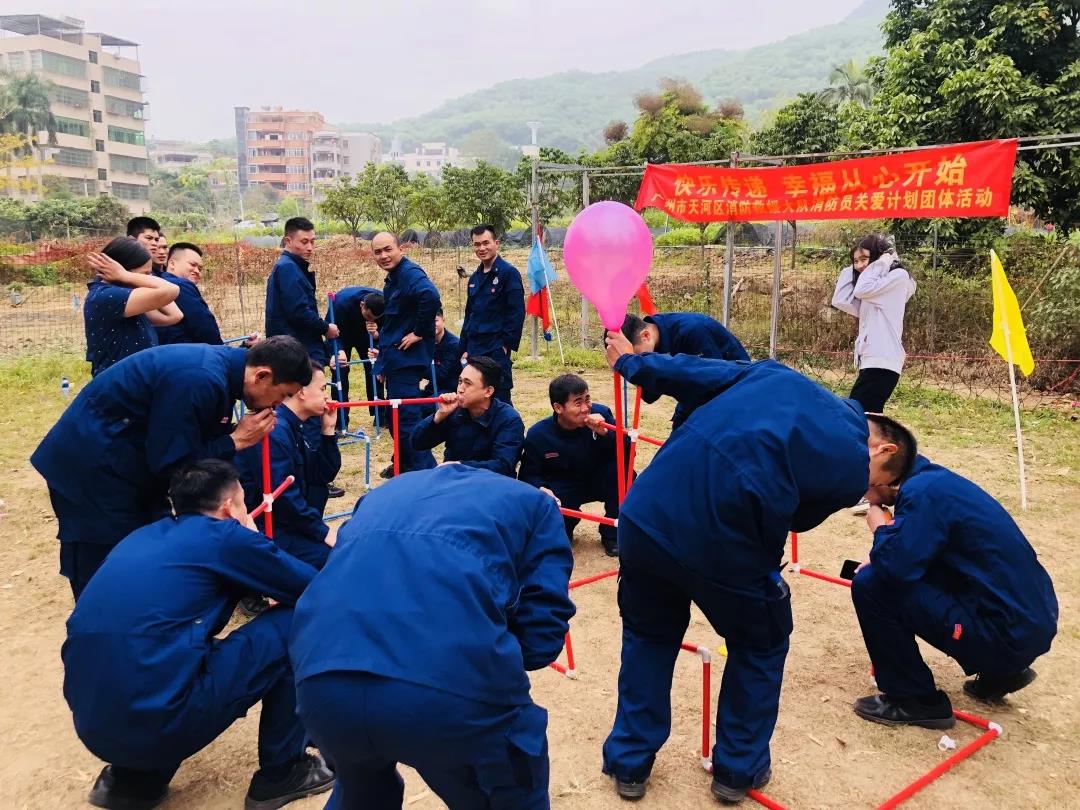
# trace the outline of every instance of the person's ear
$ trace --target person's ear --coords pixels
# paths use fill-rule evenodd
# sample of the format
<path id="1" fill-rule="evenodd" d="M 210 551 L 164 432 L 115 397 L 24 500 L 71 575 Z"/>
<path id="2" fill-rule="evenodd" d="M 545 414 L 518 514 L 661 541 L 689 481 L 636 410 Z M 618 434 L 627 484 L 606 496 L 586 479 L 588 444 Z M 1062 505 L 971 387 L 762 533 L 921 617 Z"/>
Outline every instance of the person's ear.
<path id="1" fill-rule="evenodd" d="M 561 415 L 565 409 L 565 405 L 558 403 L 552 403 L 553 412 L 557 415 Z"/>
<path id="2" fill-rule="evenodd" d="M 269 368 L 262 367 L 255 369 L 254 381 L 258 383 L 264 383 L 269 382 L 272 378 L 272 373 Z"/>

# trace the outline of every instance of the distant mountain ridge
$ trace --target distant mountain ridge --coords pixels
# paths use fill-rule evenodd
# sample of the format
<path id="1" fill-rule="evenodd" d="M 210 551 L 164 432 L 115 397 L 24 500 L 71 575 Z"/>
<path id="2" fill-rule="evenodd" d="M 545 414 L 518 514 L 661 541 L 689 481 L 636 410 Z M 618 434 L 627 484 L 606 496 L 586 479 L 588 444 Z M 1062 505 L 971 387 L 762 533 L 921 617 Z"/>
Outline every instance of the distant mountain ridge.
<path id="1" fill-rule="evenodd" d="M 445 141 L 456 145 L 468 133 L 488 129 L 510 144 L 527 143 L 526 120 L 542 121 L 542 143 L 575 153 L 581 148 L 594 149 L 602 145 L 602 130 L 612 119 L 632 121 L 636 113 L 633 103 L 634 94 L 653 88 L 664 77 L 684 78 L 698 87 L 711 104 L 728 97 L 741 101 L 751 122 L 800 93 L 823 88 L 832 67 L 853 58 L 860 62 L 883 51 L 880 25 L 888 9 L 888 0 L 868 0 L 840 23 L 813 29 L 776 42 L 741 51 L 709 50 L 663 57 L 632 70 L 597 73 L 570 71 L 539 78 L 506 81 L 449 101 L 424 114 L 386 124 L 342 124 L 346 128 L 377 132 L 387 145 L 396 136 L 407 144 L 423 141 Z"/>

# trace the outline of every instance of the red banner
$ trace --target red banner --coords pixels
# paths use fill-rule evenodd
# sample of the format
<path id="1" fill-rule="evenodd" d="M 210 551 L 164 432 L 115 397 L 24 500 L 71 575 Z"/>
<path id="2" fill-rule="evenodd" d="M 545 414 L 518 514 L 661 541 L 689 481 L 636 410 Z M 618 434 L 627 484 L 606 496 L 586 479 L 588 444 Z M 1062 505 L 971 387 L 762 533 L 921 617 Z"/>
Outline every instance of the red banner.
<path id="1" fill-rule="evenodd" d="M 674 218 L 692 222 L 957 217 L 1005 217 L 1008 213 L 1017 139 L 960 144 L 857 159 L 785 167 L 729 168 L 683 164 L 647 165 L 635 206 L 639 210 L 649 207 L 664 210 Z"/>

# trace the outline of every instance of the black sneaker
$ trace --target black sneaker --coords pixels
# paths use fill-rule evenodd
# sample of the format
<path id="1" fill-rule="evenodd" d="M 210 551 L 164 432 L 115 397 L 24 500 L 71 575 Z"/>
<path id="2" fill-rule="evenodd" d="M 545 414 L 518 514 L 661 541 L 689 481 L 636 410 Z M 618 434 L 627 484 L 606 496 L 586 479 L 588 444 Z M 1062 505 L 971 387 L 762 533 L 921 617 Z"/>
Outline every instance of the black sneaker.
<path id="1" fill-rule="evenodd" d="M 340 487 L 333 483 L 330 483 L 327 488 L 328 490 L 328 498 L 334 498 L 343 497 L 345 494 L 345 489 Z"/>
<path id="2" fill-rule="evenodd" d="M 394 469 L 393 464 L 389 465 L 380 472 L 380 477 L 384 479 L 392 479 L 394 476 Z"/>
<path id="3" fill-rule="evenodd" d="M 248 618 L 253 618 L 259 615 L 269 608 L 270 604 L 267 598 L 260 596 L 249 596 L 241 599 L 237 605 L 237 608 L 242 615 Z"/>
<path id="4" fill-rule="evenodd" d="M 88 802 L 93 806 L 110 810 L 149 810 L 158 806 L 166 799 L 169 784 L 157 782 L 151 779 L 143 783 L 127 779 L 118 780 L 111 765 L 107 765 L 101 772 L 88 796 Z"/>
<path id="5" fill-rule="evenodd" d="M 895 701 L 882 694 L 857 699 L 853 707 L 856 714 L 867 720 L 889 726 L 912 725 L 930 729 L 943 730 L 952 728 L 956 723 L 949 698 L 944 692 L 937 690 L 931 699 L 911 698 Z"/>
<path id="6" fill-rule="evenodd" d="M 1020 672 L 1012 675 L 1003 676 L 979 674 L 964 683 L 963 688 L 964 693 L 977 700 L 989 703 L 1000 703 L 1006 695 L 1020 690 L 1031 684 L 1036 679 L 1037 673 L 1029 667 Z"/>
<path id="7" fill-rule="evenodd" d="M 320 756 L 306 753 L 293 767 L 286 777 L 277 781 L 268 781 L 261 770 L 255 773 L 251 781 L 245 800 L 245 810 L 275 810 L 301 798 L 322 793 L 332 789 L 334 782 L 334 774 L 326 765 Z"/>
<path id="8" fill-rule="evenodd" d="M 629 801 L 637 801 L 641 799 L 645 796 L 647 788 L 647 779 L 643 781 L 639 782 L 623 780 L 616 776 L 614 778 L 616 791 L 620 798 Z"/>
<path id="9" fill-rule="evenodd" d="M 613 539 L 608 540 L 603 538 L 601 541 L 604 552 L 608 557 L 619 558 L 619 550 L 617 540 Z"/>
<path id="10" fill-rule="evenodd" d="M 717 799 L 726 803 L 738 803 L 746 797 L 750 789 L 761 790 L 771 779 L 771 767 L 754 779 L 752 786 L 733 787 L 722 782 L 718 777 L 714 776 L 711 786 L 712 795 Z"/>

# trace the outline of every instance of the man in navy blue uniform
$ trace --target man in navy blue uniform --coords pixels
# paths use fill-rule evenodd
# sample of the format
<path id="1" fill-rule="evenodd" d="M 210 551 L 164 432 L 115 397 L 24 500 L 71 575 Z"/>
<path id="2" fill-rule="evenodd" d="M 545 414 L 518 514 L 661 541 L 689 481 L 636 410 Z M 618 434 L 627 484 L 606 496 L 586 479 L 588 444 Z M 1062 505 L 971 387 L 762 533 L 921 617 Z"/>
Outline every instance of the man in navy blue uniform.
<path id="1" fill-rule="evenodd" d="M 435 324 L 435 346 L 433 356 L 438 393 L 446 393 L 456 391 L 459 377 L 462 368 L 460 342 L 458 337 L 446 329 L 443 311 L 441 306 L 436 315 Z"/>
<path id="2" fill-rule="evenodd" d="M 439 292 L 423 270 L 404 255 L 398 239 L 394 234 L 384 232 L 374 235 L 371 245 L 375 261 L 386 274 L 383 292 L 385 307 L 382 323 L 379 330 L 378 349 L 374 373 L 384 378 L 388 399 L 418 398 L 432 396 L 430 370 L 435 341 L 434 320 L 440 305 Z M 434 458 L 429 450 L 416 451 L 409 440 L 415 427 L 424 416 L 424 410 L 415 406 L 402 406 L 399 411 L 399 430 L 400 470 L 404 472 L 435 467 Z M 392 475 L 392 466 L 383 472 L 384 478 Z"/>
<path id="3" fill-rule="evenodd" d="M 183 315 L 174 303 L 179 293 L 177 286 L 150 273 L 151 264 L 150 255 L 138 242 L 126 237 L 118 237 L 104 247 L 101 253 L 93 253 L 88 256 L 88 263 L 98 274 L 87 286 L 88 290 L 83 306 L 86 341 L 86 358 L 91 364 L 91 375 L 95 376 L 125 357 L 159 344 L 154 326 L 178 323 Z"/>
<path id="4" fill-rule="evenodd" d="M 615 519 L 619 515 L 617 468 L 615 437 L 603 424 L 614 424 L 614 418 L 608 407 L 592 402 L 587 382 L 576 374 L 564 374 L 552 380 L 548 388 L 553 414 L 530 427 L 526 435 L 518 477 L 523 481 L 551 493 L 566 508 L 580 510 L 583 503 L 603 501 L 606 516 Z M 607 556 L 619 556 L 615 527 L 601 524 L 599 528 L 601 542 Z M 567 535 L 571 540 L 579 518 L 563 517 Z"/>
<path id="5" fill-rule="evenodd" d="M 136 530 L 118 545 L 88 587 L 68 621 L 62 656 L 65 671 L 64 692 L 80 739 L 95 756 L 107 762 L 88 799 L 99 808 L 152 808 L 165 799 L 169 782 L 183 761 L 205 747 L 257 702 L 263 703 L 259 729 L 259 770 L 252 778 L 245 805 L 249 810 L 277 808 L 293 800 L 330 789 L 334 777 L 317 756 L 305 755 L 305 733 L 295 713 L 295 688 L 286 646 L 292 619 L 292 607 L 273 608 L 220 640 L 214 637 L 225 627 L 240 596 L 253 591 L 292 606 L 316 573 L 313 568 L 283 553 L 257 531 L 247 513 L 236 473 L 226 461 L 206 459 L 176 473 L 169 493 L 176 514 Z"/>
<path id="6" fill-rule="evenodd" d="M 520 271 L 498 254 L 499 243 L 493 225 L 481 224 L 471 230 L 473 247 L 480 264 L 469 279 L 464 321 L 459 339 L 459 347 L 463 356 L 487 356 L 497 361 L 503 372 L 503 379 L 496 393 L 496 398 L 507 403 L 511 403 L 511 390 L 513 386 L 511 353 L 519 349 L 525 314 L 524 292 Z"/>
<path id="7" fill-rule="evenodd" d="M 362 286 L 351 286 L 340 289 L 334 296 L 333 320 L 340 332 L 337 342 L 342 399 L 347 402 L 350 397 L 350 366 L 346 364 L 353 359 L 353 352 L 362 360 L 369 360 L 369 350 L 377 346 L 378 334 L 378 325 L 385 308 L 382 292 L 374 288 Z M 385 397 L 381 386 L 376 383 L 371 364 L 367 363 L 362 366 L 365 381 L 366 399 L 371 400 Z M 341 409 L 341 420 L 347 426 L 351 409 Z"/>
<path id="8" fill-rule="evenodd" d="M 524 426 L 521 417 L 512 406 L 493 397 L 501 374 L 500 366 L 489 357 L 470 357 L 460 373 L 456 393 L 443 393 L 437 411 L 420 422 L 412 433 L 412 446 L 418 450 L 428 450 L 445 442 L 444 463 L 461 463 L 513 477 L 524 439 Z"/>
<path id="9" fill-rule="evenodd" d="M 608 363 L 631 382 L 700 405 L 686 423 L 673 433 L 630 490 L 621 508 L 618 531 L 621 570 L 619 594 L 623 636 L 618 708 L 614 726 L 604 746 L 604 771 L 614 777 L 619 795 L 632 799 L 643 796 L 655 756 L 669 734 L 671 673 L 695 602 L 727 645 L 728 652 L 718 704 L 713 762 L 713 795 L 724 801 L 740 801 L 750 787 L 761 787 L 771 776 L 769 746 L 777 715 L 783 671 L 792 624 L 789 589 L 779 574 L 788 531 L 808 531 L 834 512 L 857 501 L 872 486 L 891 485 L 901 479 L 913 460 L 912 448 L 893 441 L 867 420 L 858 402 L 841 399 L 796 372 L 774 361 L 744 363 L 656 353 L 636 354 L 622 333 L 608 332 Z"/>
<path id="10" fill-rule="evenodd" d="M 330 324 L 320 316 L 316 299 L 316 277 L 310 266 L 315 247 L 315 226 L 305 217 L 293 217 L 285 222 L 283 252 L 275 263 L 267 283 L 265 326 L 267 336 L 290 335 L 296 338 L 305 346 L 311 357 L 325 366 L 329 360 L 324 337 L 333 339 L 339 336 L 338 326 Z"/>
<path id="11" fill-rule="evenodd" d="M 273 503 L 273 541 L 285 551 L 318 569 L 322 568 L 331 549 L 325 542 L 329 529 L 323 518 L 328 486 L 340 470 L 341 458 L 335 435 L 336 413 L 325 406 L 328 400 L 325 373 L 316 361 L 311 361 L 312 380 L 296 394 L 287 398 L 276 410 L 277 422 L 270 436 L 271 489 L 275 488 L 290 474 L 296 479 Z M 264 488 L 261 445 L 255 445 L 237 453 L 236 462 L 249 508 L 254 509 L 263 499 Z M 320 419 L 320 444 L 309 450 L 304 435 L 304 423 L 310 419 Z"/>
<path id="12" fill-rule="evenodd" d="M 136 216 L 128 221 L 126 227 L 126 235 L 137 242 L 153 256 L 158 244 L 161 233 L 161 225 L 154 219 L 147 216 Z M 155 261 L 152 265 L 151 274 L 159 278 L 165 269 Z"/>
<path id="13" fill-rule="evenodd" d="M 125 535 L 168 513 L 166 493 L 169 476 L 178 465 L 201 458 L 232 459 L 237 450 L 257 444 L 275 425 L 274 407 L 310 381 L 311 369 L 307 354 L 295 339 L 282 336 L 260 342 L 250 349 L 188 345 L 158 347 L 130 356 L 93 379 L 79 394 L 40 443 L 30 461 L 45 479 L 59 526 L 61 574 L 68 578 L 76 598 L 110 551 Z M 250 410 L 234 428 L 231 422 L 234 403 L 241 397 Z"/>
<path id="14" fill-rule="evenodd" d="M 622 333 L 633 346 L 634 353 L 655 352 L 668 355 L 685 354 L 714 359 L 737 361 L 750 361 L 750 356 L 737 338 L 719 322 L 706 315 L 695 313 L 665 313 L 640 318 L 628 314 L 622 328 Z M 681 401 L 676 406 L 672 419 L 673 430 L 685 422 L 694 409 Z M 642 397 L 645 402 L 652 403 L 658 400 L 661 394 L 653 389 L 643 389 Z"/>
<path id="15" fill-rule="evenodd" d="M 299 714 L 317 746 L 335 766 L 337 781 L 329 807 L 344 809 L 400 810 L 404 786 L 395 766 L 400 762 L 416 769 L 430 788 L 451 808 L 490 808 L 494 810 L 540 810 L 549 806 L 546 711 L 531 701 L 527 671 L 542 669 L 558 657 L 574 607 L 567 593 L 573 558 L 554 499 L 518 481 L 464 465 L 450 465 L 397 478 L 365 496 L 339 533 L 334 555 L 297 604 L 289 646 L 295 674 Z M 481 493 L 499 509 L 463 509 Z"/>
<path id="16" fill-rule="evenodd" d="M 169 248 L 166 269 L 162 278 L 179 287 L 179 295 L 176 302 L 184 317 L 178 324 L 157 328 L 159 345 L 179 343 L 201 343 L 209 345 L 222 345 L 223 341 L 216 318 L 203 298 L 198 286 L 203 271 L 203 254 L 199 246 L 186 242 L 177 242 Z"/>
<path id="17" fill-rule="evenodd" d="M 977 699 L 994 703 L 1034 681 L 1033 660 L 1048 651 L 1057 628 L 1058 606 L 1052 582 L 1023 533 L 999 502 L 969 480 L 918 455 L 911 474 L 900 484 L 898 496 L 886 490 L 868 494 L 871 504 L 866 520 L 873 534 L 872 549 L 852 582 L 852 597 L 881 694 L 858 699 L 853 709 L 863 718 L 888 725 L 910 724 L 935 729 L 951 728 L 955 720 L 948 694 L 936 688 L 934 677 L 920 655 L 916 638 L 921 638 L 957 661 L 967 674 L 977 676 L 964 684 L 964 692 Z M 891 521 L 882 506 L 895 500 L 895 519 Z"/>

